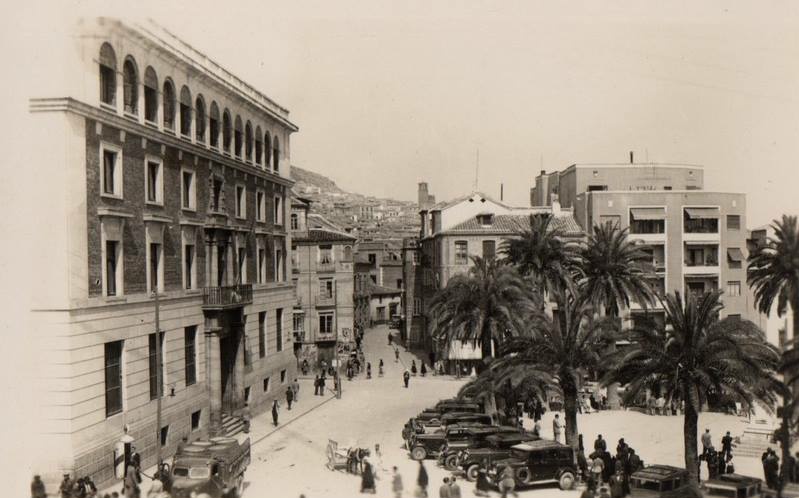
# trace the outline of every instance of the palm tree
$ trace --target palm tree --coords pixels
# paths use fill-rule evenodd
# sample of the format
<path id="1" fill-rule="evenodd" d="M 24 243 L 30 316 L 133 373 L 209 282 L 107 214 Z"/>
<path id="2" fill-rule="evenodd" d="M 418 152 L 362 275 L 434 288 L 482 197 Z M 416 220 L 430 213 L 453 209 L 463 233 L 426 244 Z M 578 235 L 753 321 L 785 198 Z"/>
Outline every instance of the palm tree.
<path id="1" fill-rule="evenodd" d="M 504 355 L 491 366 L 500 375 L 539 383 L 547 381 L 540 372 L 551 372 L 563 396 L 567 443 L 577 449 L 577 416 L 579 388 L 585 373 L 599 365 L 604 351 L 615 337 L 615 324 L 607 319 L 596 320 L 594 310 L 590 303 L 585 299 L 560 291 L 555 295 L 559 310 L 551 316 L 539 312 L 530 321 L 531 334 L 511 339 L 503 350 Z"/>
<path id="2" fill-rule="evenodd" d="M 767 238 L 764 244 L 758 247 L 750 254 L 748 262 L 747 282 L 754 291 L 755 304 L 760 312 L 769 315 L 776 300 L 778 316 L 785 315 L 789 303 L 793 313 L 793 339 L 799 338 L 799 229 L 796 216 L 783 215 L 781 221 L 774 220 L 772 224 L 775 236 Z M 785 352 L 780 370 L 786 377 L 782 412 L 782 426 L 779 431 L 783 462 L 787 460 L 790 455 L 790 427 L 795 425 L 797 408 L 799 404 L 799 389 L 795 389 L 799 376 L 799 357 L 795 347 Z M 781 482 L 786 482 L 786 469 L 782 468 Z"/>
<path id="3" fill-rule="evenodd" d="M 532 278 L 537 290 L 543 295 L 558 289 L 568 289 L 574 292 L 574 278 L 580 268 L 579 245 L 575 242 L 569 241 L 562 230 L 554 226 L 552 213 L 531 214 L 529 218 L 529 228 L 519 226 L 517 238 L 507 239 L 502 244 L 500 250 L 506 261 L 516 266 L 521 274 Z"/>
<path id="4" fill-rule="evenodd" d="M 480 344 L 483 360 L 494 357 L 494 349 L 510 337 L 519 333 L 525 326 L 524 319 L 537 305 L 540 299 L 520 276 L 513 267 L 503 264 L 493 258 L 485 259 L 475 256 L 472 259 L 473 264 L 468 273 L 454 276 L 448 282 L 446 287 L 438 292 L 432 300 L 429 314 L 433 337 L 440 343 L 450 345 L 455 341 L 471 342 L 475 347 Z"/>
<path id="5" fill-rule="evenodd" d="M 659 389 L 666 399 L 684 402 L 684 456 L 686 468 L 693 482 L 698 484 L 699 472 L 697 453 L 697 433 L 698 415 L 709 394 L 714 393 L 740 402 L 750 410 L 756 401 L 770 408 L 776 400 L 770 383 L 779 359 L 778 350 L 766 342 L 764 333 L 749 321 L 733 318 L 718 319 L 723 305 L 720 299 L 721 292 L 717 291 L 696 297 L 689 293 L 685 302 L 678 291 L 661 299 L 666 315 L 666 324 L 648 323 L 632 329 L 632 344 L 624 351 L 619 352 L 613 367 L 605 376 L 603 383 L 619 382 L 626 383 L 625 401 L 630 401 L 643 394 L 646 389 Z"/>
<path id="6" fill-rule="evenodd" d="M 641 246 L 628 239 L 628 229 L 620 229 L 617 223 L 608 222 L 595 225 L 593 233 L 583 247 L 582 254 L 582 266 L 583 278 L 579 281 L 580 291 L 589 297 L 592 303 L 607 316 L 617 319 L 622 309 L 629 308 L 631 300 L 639 303 L 645 308 L 654 302 L 654 292 L 649 281 L 654 275 L 651 255 Z M 609 385 L 608 390 L 608 404 L 613 408 L 618 408 L 618 385 Z M 611 355 L 615 350 L 615 344 L 611 344 L 609 351 Z"/>

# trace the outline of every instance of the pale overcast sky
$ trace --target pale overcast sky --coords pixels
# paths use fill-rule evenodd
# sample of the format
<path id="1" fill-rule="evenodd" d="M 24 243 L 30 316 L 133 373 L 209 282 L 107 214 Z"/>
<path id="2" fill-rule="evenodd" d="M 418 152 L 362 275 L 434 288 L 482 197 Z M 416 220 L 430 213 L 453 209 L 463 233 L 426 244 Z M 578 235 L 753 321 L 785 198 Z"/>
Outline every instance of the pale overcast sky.
<path id="1" fill-rule="evenodd" d="M 799 10 L 795 2 L 585 2 L 373 1 L 157 2 L 133 11 L 113 2 L 65 2 L 64 17 L 99 14 L 120 17 L 151 17 L 289 109 L 301 131 L 292 137 L 292 163 L 334 178 L 341 187 L 367 194 L 415 200 L 417 182 L 425 180 L 440 201 L 469 191 L 474 183 L 477 148 L 480 152 L 479 188 L 496 196 L 503 181 L 506 201 L 526 206 L 532 181 L 540 169 L 557 170 L 576 162 L 624 162 L 632 149 L 639 160 L 704 164 L 706 189 L 748 193 L 749 227 L 765 223 L 784 212 L 799 213 Z"/>

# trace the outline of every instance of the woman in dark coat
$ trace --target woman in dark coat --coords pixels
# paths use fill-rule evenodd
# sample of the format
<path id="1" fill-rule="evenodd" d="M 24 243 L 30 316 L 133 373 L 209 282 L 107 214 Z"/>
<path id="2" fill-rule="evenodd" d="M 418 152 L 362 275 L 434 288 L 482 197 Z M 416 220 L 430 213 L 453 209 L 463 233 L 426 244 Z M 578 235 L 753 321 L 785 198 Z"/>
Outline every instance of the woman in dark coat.
<path id="1" fill-rule="evenodd" d="M 411 369 L 411 374 L 415 376 L 417 373 L 417 369 L 416 365 L 415 360 L 412 360 Z"/>
<path id="2" fill-rule="evenodd" d="M 278 417 L 279 413 L 278 409 L 279 407 L 279 403 L 277 399 L 275 399 L 274 401 L 273 399 L 272 412 L 273 423 L 276 427 L 278 424 Z"/>
<path id="3" fill-rule="evenodd" d="M 375 479 L 374 470 L 370 462 L 367 459 L 363 461 L 363 469 L 361 475 L 361 493 L 370 493 L 374 494 L 376 491 Z"/>

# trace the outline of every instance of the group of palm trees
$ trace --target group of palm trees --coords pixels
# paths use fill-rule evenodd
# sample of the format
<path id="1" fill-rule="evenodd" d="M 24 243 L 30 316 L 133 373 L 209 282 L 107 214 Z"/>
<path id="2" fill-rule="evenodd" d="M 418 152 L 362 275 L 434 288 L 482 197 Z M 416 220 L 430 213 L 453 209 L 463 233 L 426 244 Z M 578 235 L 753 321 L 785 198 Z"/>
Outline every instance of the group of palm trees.
<path id="1" fill-rule="evenodd" d="M 610 402 L 617 382 L 625 385 L 623 400 L 626 404 L 645 395 L 648 390 L 659 392 L 668 400 L 684 404 L 685 465 L 694 482 L 698 482 L 697 441 L 698 414 L 711 398 L 734 401 L 751 410 L 756 403 L 771 410 L 782 397 L 784 429 L 783 455 L 790 451 L 789 434 L 799 413 L 792 391 L 793 377 L 782 381 L 781 373 L 799 371 L 799 354 L 784 353 L 767 342 L 764 332 L 747 320 L 731 317 L 721 319 L 721 291 L 682 295 L 678 292 L 663 294 L 655 289 L 652 253 L 629 238 L 626 230 L 612 224 L 596 225 L 587 239 L 571 239 L 558 229 L 551 214 L 530 215 L 529 226 L 501 244 L 499 259 L 474 257 L 469 272 L 452 277 L 433 299 L 428 315 L 434 339 L 444 348 L 458 340 L 481 347 L 483 362 L 478 377 L 464 387 L 461 394 L 487 393 L 490 409 L 495 410 L 494 394 L 507 387 L 523 387 L 544 396 L 553 391 L 562 394 L 568 444 L 577 447 L 579 391 L 587 374 L 595 375 L 607 389 Z M 749 256 L 748 279 L 759 311 L 768 314 L 776 301 L 780 316 L 790 307 L 794 312 L 793 335 L 799 339 L 799 229 L 796 216 L 785 216 L 772 224 L 775 233 Z M 649 313 L 625 331 L 620 316 L 634 302 L 649 311 L 658 303 L 666 320 L 657 320 Z M 624 339 L 624 348 L 615 348 Z"/>

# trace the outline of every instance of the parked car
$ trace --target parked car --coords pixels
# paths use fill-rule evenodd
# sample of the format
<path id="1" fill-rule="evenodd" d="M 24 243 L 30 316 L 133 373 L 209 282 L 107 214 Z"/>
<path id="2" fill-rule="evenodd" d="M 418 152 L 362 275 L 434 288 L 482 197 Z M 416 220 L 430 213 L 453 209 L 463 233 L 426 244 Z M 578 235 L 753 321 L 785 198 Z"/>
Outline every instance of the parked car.
<path id="1" fill-rule="evenodd" d="M 517 433 L 513 434 L 497 434 L 485 437 L 485 443 L 478 447 L 465 449 L 459 455 L 457 465 L 465 474 L 466 479 L 470 481 L 476 480 L 480 468 L 488 468 L 494 461 L 508 458 L 512 447 L 523 442 L 535 440 L 537 437 L 527 433 Z"/>
<path id="2" fill-rule="evenodd" d="M 207 441 L 196 441 L 190 445 L 186 446 L 173 456 L 171 470 L 172 486 L 171 495 L 178 498 L 186 498 L 195 493 L 205 493 L 213 498 L 220 498 L 224 496 L 229 496 L 230 489 L 235 488 L 236 496 L 240 496 L 244 488 L 244 474 L 251 460 L 250 441 L 248 437 L 242 444 L 233 438 L 218 437 Z"/>
<path id="3" fill-rule="evenodd" d="M 495 426 L 489 426 L 479 422 L 461 422 L 463 423 L 451 424 L 445 428 L 439 428 L 435 430 L 427 432 L 414 434 L 408 439 L 406 445 L 410 452 L 411 456 L 414 460 L 421 460 L 432 457 L 436 457 L 446 445 L 448 440 L 462 439 L 473 433 L 478 433 L 485 432 L 490 435 L 496 433 L 499 428 Z"/>
<path id="4" fill-rule="evenodd" d="M 573 448 L 551 440 L 537 440 L 516 445 L 511 448 L 508 458 L 494 460 L 487 469 L 489 481 L 497 486 L 506 468 L 510 467 L 513 471 L 516 488 L 543 483 L 557 483 L 562 490 L 568 490 L 572 488 L 576 480 L 577 472 Z"/>
<path id="5" fill-rule="evenodd" d="M 682 468 L 656 464 L 648 466 L 633 473 L 630 478 L 631 496 L 635 498 L 678 498 L 683 497 L 690 486 L 689 481 L 688 472 Z"/>
<path id="6" fill-rule="evenodd" d="M 702 483 L 701 487 L 704 496 L 710 497 L 713 496 L 735 498 L 741 498 L 760 497 L 763 484 L 761 479 L 735 474 L 722 474 L 716 478 L 707 480 Z"/>
<path id="7" fill-rule="evenodd" d="M 458 467 L 458 458 L 460 453 L 464 450 L 470 448 L 476 448 L 486 445 L 486 437 L 496 434 L 523 434 L 530 438 L 525 440 L 535 440 L 540 438 L 529 432 L 520 431 L 518 427 L 510 426 L 483 426 L 481 427 L 471 427 L 464 430 L 460 433 L 451 436 L 448 434 L 444 445 L 441 449 L 438 456 L 438 464 L 443 466 L 448 470 L 455 471 Z M 451 426 L 448 431 L 452 429 Z"/>
<path id="8" fill-rule="evenodd" d="M 449 425 L 461 423 L 477 423 L 487 425 L 494 425 L 494 421 L 490 415 L 482 413 L 464 412 L 451 412 L 443 414 L 438 420 L 421 421 L 425 431 L 441 429 L 446 429 Z"/>

